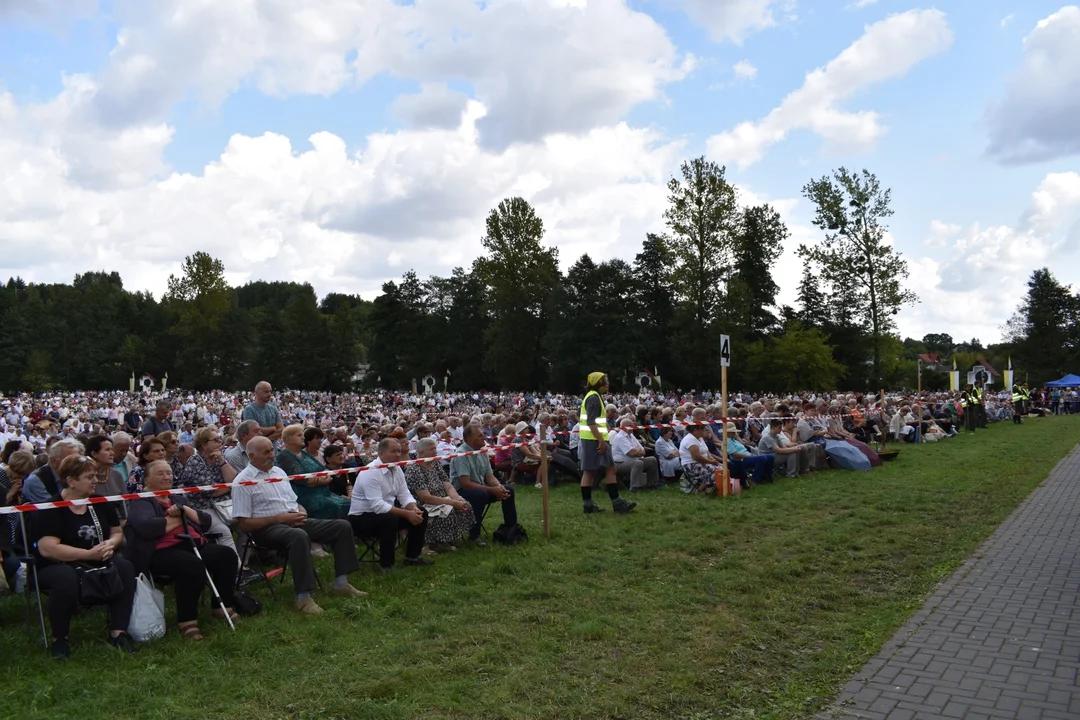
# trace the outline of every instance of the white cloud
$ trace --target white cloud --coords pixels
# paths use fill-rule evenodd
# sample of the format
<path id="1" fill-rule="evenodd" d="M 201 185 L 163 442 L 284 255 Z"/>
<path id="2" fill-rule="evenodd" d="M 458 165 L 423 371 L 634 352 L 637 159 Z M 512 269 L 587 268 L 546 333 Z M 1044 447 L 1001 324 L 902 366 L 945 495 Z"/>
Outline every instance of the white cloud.
<path id="1" fill-rule="evenodd" d="M 1026 291 L 1025 284 L 1033 271 L 1043 266 L 1070 265 L 1080 259 L 1080 245 L 1075 239 L 1080 223 L 1080 173 L 1068 172 L 1047 175 L 1033 193 L 1029 206 L 1015 225 L 984 226 L 976 222 L 965 229 L 935 220 L 931 226 L 931 238 L 941 238 L 936 247 L 948 246 L 947 258 L 943 263 L 928 257 L 909 259 L 910 285 L 920 294 L 921 304 L 901 317 L 906 331 L 916 337 L 963 323 L 965 338 L 975 336 L 985 343 L 1000 339 L 1000 327 L 1011 314 Z"/>
<path id="2" fill-rule="evenodd" d="M 737 80 L 753 81 L 757 76 L 758 72 L 757 68 L 748 61 L 744 59 L 736 63 L 733 67 L 733 71 Z"/>
<path id="3" fill-rule="evenodd" d="M 1013 14 L 1009 14 L 1003 18 L 1000 22 L 1000 27 L 1004 29 L 1008 26 L 1013 22 L 1015 16 Z"/>
<path id="4" fill-rule="evenodd" d="M 683 0 L 686 12 L 693 21 L 707 30 L 714 41 L 719 42 L 729 40 L 738 44 L 749 34 L 776 25 L 772 7 L 779 4 L 777 0 Z M 784 10 L 792 13 L 794 4 Z"/>
<path id="5" fill-rule="evenodd" d="M 743 123 L 708 140 L 708 153 L 714 159 L 723 163 L 734 163 L 744 168 L 760 160 L 769 147 L 783 140 L 791 130 L 809 129 L 822 137 L 830 151 L 847 153 L 864 152 L 873 146 L 884 130 L 874 111 L 847 112 L 837 107 L 837 103 L 874 84 L 903 75 L 914 65 L 948 48 L 954 38 L 943 13 L 936 10 L 913 10 L 886 18 L 867 27 L 863 35 L 824 67 L 810 72 L 801 88 L 788 95 L 781 104 L 760 121 Z"/>
<path id="6" fill-rule="evenodd" d="M 120 271 L 128 287 L 162 292 L 167 275 L 192 251 L 205 250 L 224 260 L 232 283 L 254 279 L 311 281 L 320 293 L 336 290 L 374 295 L 383 281 L 413 266 L 422 274 L 447 274 L 454 265 L 469 265 L 479 252 L 486 214 L 499 200 L 518 193 L 533 203 L 546 223 L 548 241 L 570 262 L 583 252 L 632 258 L 646 232 L 660 228 L 666 197 L 665 184 L 684 153 L 680 144 L 665 141 L 654 132 L 620 124 L 591 130 L 584 135 L 554 134 L 537 143 L 491 152 L 479 143 L 477 127 L 485 109 L 471 100 L 457 126 L 449 129 L 406 130 L 371 135 L 355 152 L 333 133 L 317 133 L 310 138 L 311 148 L 297 149 L 280 135 L 233 136 L 224 151 L 198 174 L 170 174 L 159 180 L 149 177 L 90 188 L 72 180 L 66 138 L 54 146 L 36 136 L 8 134 L 3 129 L 22 126 L 43 109 L 18 109 L 9 96 L 0 96 L 0 236 L 6 253 L 0 259 L 0 275 L 16 274 L 35 281 L 69 281 L 74 271 L 95 268 Z M 125 162 L 145 168 L 160 161 L 160 149 L 152 143 L 132 141 Z"/>
<path id="7" fill-rule="evenodd" d="M 662 27 L 650 15 L 630 9 L 625 0 L 592 0 L 588 3 L 547 0 L 420 0 L 408 5 L 389 0 L 227 0 L 195 3 L 190 0 L 163 0 L 147 3 L 125 0 L 116 11 L 122 27 L 94 103 L 98 119 L 107 124 L 162 120 L 173 104 L 193 91 L 211 108 L 246 83 L 270 95 L 315 94 L 328 95 L 384 73 L 425 83 L 466 82 L 489 111 L 480 127 L 484 144 L 498 149 L 519 141 L 535 142 L 549 132 L 580 132 L 616 122 L 638 103 L 662 98 L 664 85 L 684 78 L 693 66 L 693 57 L 680 55 Z"/>
<path id="8" fill-rule="evenodd" d="M 45 23 L 70 22 L 90 15 L 98 6 L 97 0 L 0 0 L 0 19 L 12 19 L 18 21 L 28 21 L 36 23 Z"/>
<path id="9" fill-rule="evenodd" d="M 858 0 L 851 6 L 856 9 L 860 9 L 874 5 L 879 1 L 877 0 Z"/>
<path id="10" fill-rule="evenodd" d="M 934 219 L 931 223 L 929 236 L 925 239 L 924 244 L 927 248 L 936 248 L 945 247 L 962 229 L 960 225 L 950 224 Z"/>
<path id="11" fill-rule="evenodd" d="M 464 94 L 449 89 L 445 83 L 424 83 L 419 93 L 399 96 L 395 101 L 392 108 L 395 115 L 408 127 L 423 129 L 430 128 L 452 128 L 458 126 L 468 101 Z"/>
<path id="12" fill-rule="evenodd" d="M 1004 97 L 990 104 L 985 114 L 990 138 L 987 154 L 1008 165 L 1042 161 L 1069 156 L 1080 152 L 1080 92 L 1076 92 L 1080 84 L 1080 6 L 1066 6 L 1039 22 L 1036 27 L 1023 41 L 1023 56 L 1020 66 L 1007 80 Z"/>

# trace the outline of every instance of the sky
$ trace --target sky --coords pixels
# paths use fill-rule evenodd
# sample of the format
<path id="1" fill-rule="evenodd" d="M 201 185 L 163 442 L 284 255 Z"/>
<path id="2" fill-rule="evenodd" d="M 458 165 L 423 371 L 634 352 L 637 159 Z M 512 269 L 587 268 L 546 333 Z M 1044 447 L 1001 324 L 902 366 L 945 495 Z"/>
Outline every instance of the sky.
<path id="1" fill-rule="evenodd" d="M 1047 265 L 1064 284 L 1080 284 L 1080 7 L 1039 0 L 941 0 L 935 5 L 905 0 L 47 0 L 0 0 L 0 274 L 37 282 L 70 282 L 76 272 L 119 270 L 128 289 L 161 293 L 186 256 L 201 249 L 221 259 L 233 285 L 257 279 L 310 282 L 320 295 L 342 291 L 374 298 L 383 283 L 413 268 L 422 278 L 468 265 L 480 253 L 486 214 L 504 198 L 522 196 L 535 206 L 565 269 L 586 251 L 596 260 L 635 257 L 647 232 L 662 232 L 667 182 L 685 161 L 702 155 L 725 166 L 743 204 L 772 203 L 793 234 L 774 269 L 782 303 L 794 304 L 801 267 L 795 248 L 821 241 L 802 187 L 838 167 L 871 170 L 893 194 L 888 238 L 909 263 L 907 285 L 921 300 L 896 316 L 899 333 L 917 338 L 934 331 L 996 343 L 1033 270 Z"/>

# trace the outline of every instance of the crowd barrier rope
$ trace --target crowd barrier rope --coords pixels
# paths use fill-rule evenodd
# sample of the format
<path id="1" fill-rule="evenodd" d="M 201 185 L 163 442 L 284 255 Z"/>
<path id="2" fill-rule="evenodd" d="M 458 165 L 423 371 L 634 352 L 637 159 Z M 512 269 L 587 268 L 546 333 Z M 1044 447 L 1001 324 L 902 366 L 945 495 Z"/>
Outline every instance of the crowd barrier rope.
<path id="1" fill-rule="evenodd" d="M 168 489 L 164 490 L 93 497 L 84 499 L 21 504 L 12 506 L 0 507 L 0 515 L 19 514 L 59 508 L 127 501 L 141 498 L 166 497 L 173 495 L 187 495 L 242 486 L 360 473 L 368 470 L 430 463 L 481 454 L 493 455 L 497 452 L 528 446 L 537 442 L 539 434 L 516 434 L 514 438 L 528 438 L 523 442 L 491 445 L 479 450 L 443 454 L 430 458 L 420 458 L 335 470 L 328 470 L 284 477 Z M 680 421 L 647 425 L 635 425 L 609 429 L 609 434 L 618 430 L 646 430 L 668 428 L 685 428 L 697 426 L 712 426 L 730 421 L 744 421 L 752 418 L 716 418 L 703 421 Z M 855 414 L 851 413 L 819 415 L 814 418 L 829 419 L 860 416 L 865 418 L 874 416 L 881 417 L 881 411 L 877 409 Z M 556 435 L 577 434 L 572 430 L 562 430 L 549 433 Z M 798 420 L 803 418 L 795 416 L 783 416 L 780 420 Z M 764 422 L 775 418 L 753 418 Z"/>

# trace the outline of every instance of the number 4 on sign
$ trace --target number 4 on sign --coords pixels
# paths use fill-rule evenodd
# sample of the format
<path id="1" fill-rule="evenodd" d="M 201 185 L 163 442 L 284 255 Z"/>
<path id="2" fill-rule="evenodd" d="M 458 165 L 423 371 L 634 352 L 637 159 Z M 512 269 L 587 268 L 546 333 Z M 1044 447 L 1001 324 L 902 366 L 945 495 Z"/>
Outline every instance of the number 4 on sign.
<path id="1" fill-rule="evenodd" d="M 725 335 L 720 335 L 720 363 L 722 367 L 729 367 L 730 363 L 730 347 L 729 336 Z"/>

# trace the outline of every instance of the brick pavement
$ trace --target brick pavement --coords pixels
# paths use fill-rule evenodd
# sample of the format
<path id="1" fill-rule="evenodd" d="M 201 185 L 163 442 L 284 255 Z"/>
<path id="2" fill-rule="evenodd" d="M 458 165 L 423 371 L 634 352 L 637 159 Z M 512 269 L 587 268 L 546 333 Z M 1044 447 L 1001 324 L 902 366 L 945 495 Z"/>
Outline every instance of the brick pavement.
<path id="1" fill-rule="evenodd" d="M 845 687 L 833 706 L 818 717 L 833 719 L 907 720 L 937 718 L 979 720 L 998 718 L 1080 720 L 1080 688 L 1077 675 L 1080 664 L 1080 564 L 1080 448 L 1074 450 L 996 531 L 972 558 L 936 590 L 922 608 Z"/>

